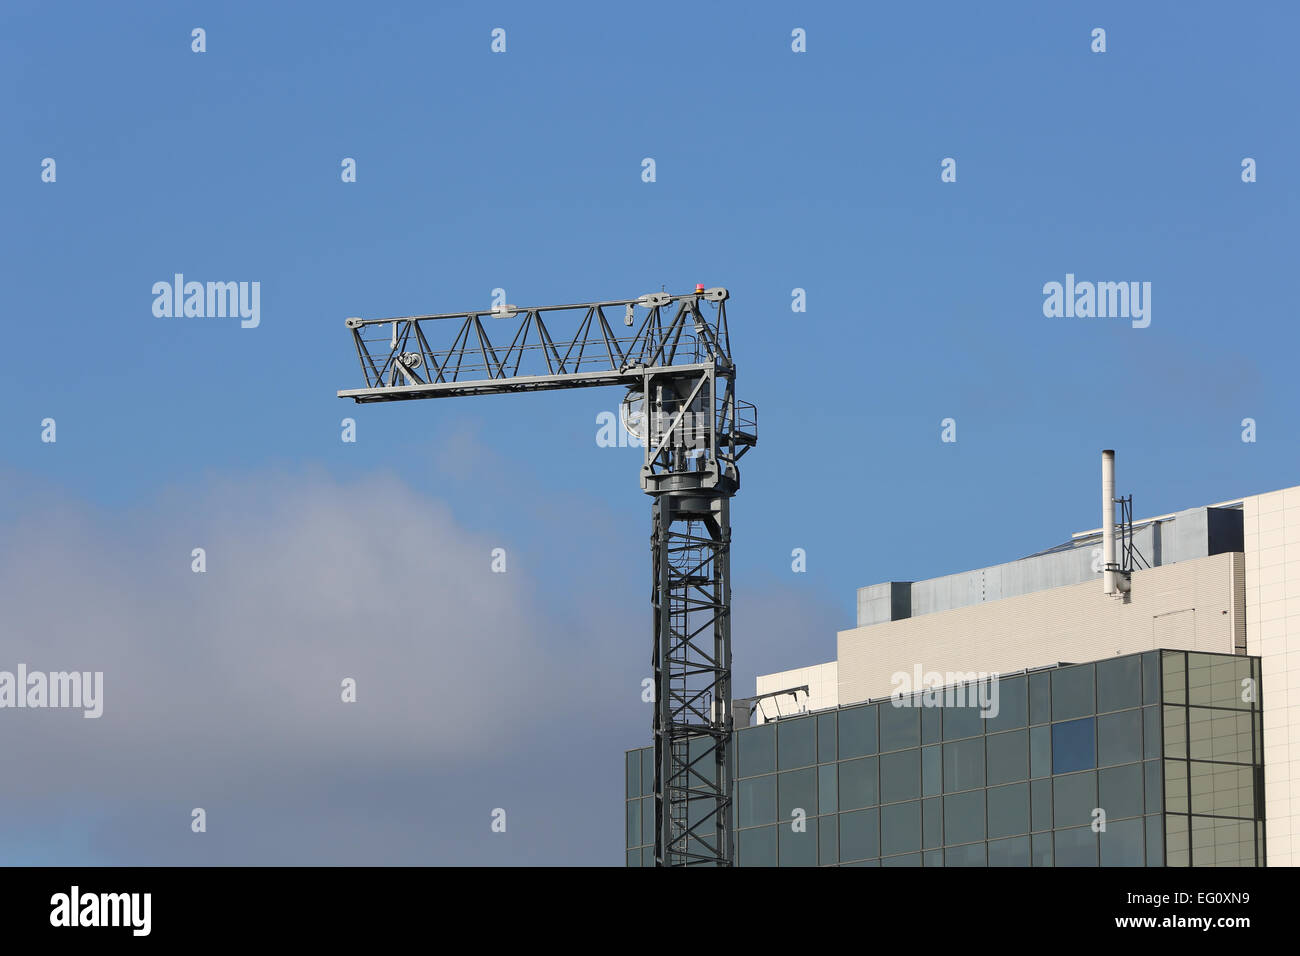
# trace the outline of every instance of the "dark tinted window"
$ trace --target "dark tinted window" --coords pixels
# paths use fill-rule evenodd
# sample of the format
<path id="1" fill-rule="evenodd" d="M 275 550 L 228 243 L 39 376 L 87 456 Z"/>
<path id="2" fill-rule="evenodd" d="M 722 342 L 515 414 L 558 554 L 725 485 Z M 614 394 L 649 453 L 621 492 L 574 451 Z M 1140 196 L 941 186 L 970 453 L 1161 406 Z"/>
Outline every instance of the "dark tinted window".
<path id="1" fill-rule="evenodd" d="M 1046 777 L 1052 773 L 1051 756 L 1051 725 L 1041 725 L 1030 728 L 1030 777 Z"/>
<path id="2" fill-rule="evenodd" d="M 942 730 L 943 708 L 926 707 L 921 710 L 922 726 L 922 743 L 938 743 L 942 737 Z"/>
<path id="3" fill-rule="evenodd" d="M 786 770 L 807 766 L 816 762 L 816 721 L 807 717 L 777 722 L 778 756 L 779 769 Z"/>
<path id="4" fill-rule="evenodd" d="M 978 735 L 984 732 L 981 710 L 978 706 L 954 706 L 942 708 L 943 720 L 943 736 L 945 741 Z M 967 685 L 970 694 L 975 694 L 974 685 Z"/>
<path id="5" fill-rule="evenodd" d="M 840 814 L 839 821 L 840 853 L 841 862 L 874 858 L 879 855 L 878 831 L 878 811 L 873 809 Z"/>
<path id="6" fill-rule="evenodd" d="M 922 747 L 922 796 L 936 796 L 942 792 L 942 751 L 940 745 Z"/>
<path id="7" fill-rule="evenodd" d="M 913 749 L 894 753 L 884 754 L 879 758 L 881 772 L 880 786 L 881 802 L 891 802 L 916 799 L 920 796 L 920 749 Z"/>
<path id="8" fill-rule="evenodd" d="M 1007 786 L 990 788 L 988 792 L 988 835 L 989 839 L 1027 833 L 1030 828 L 1029 786 L 1026 782 Z"/>
<path id="9" fill-rule="evenodd" d="M 1143 708 L 1144 748 L 1144 755 L 1147 759 L 1162 757 L 1161 746 L 1161 717 L 1160 708 L 1155 706 Z"/>
<path id="10" fill-rule="evenodd" d="M 945 792 L 952 792 L 984 786 L 984 738 L 971 738 L 943 744 Z"/>
<path id="11" fill-rule="evenodd" d="M 639 751 L 631 751 L 626 754 L 626 790 L 625 795 L 629 797 L 641 796 L 640 783 L 641 758 Z"/>
<path id="12" fill-rule="evenodd" d="M 777 827 L 779 850 L 779 863 L 782 867 L 789 866 L 816 866 L 818 862 L 818 819 L 806 819 L 804 829 L 796 830 L 788 823 Z"/>
<path id="13" fill-rule="evenodd" d="M 818 715 L 817 720 L 818 759 L 822 763 L 834 762 L 837 758 L 837 715 L 835 711 Z"/>
<path id="14" fill-rule="evenodd" d="M 993 785 L 1027 779 L 1029 767 L 1028 731 L 1024 729 L 986 736 L 985 741 L 987 750 L 988 784 Z"/>
<path id="15" fill-rule="evenodd" d="M 1130 764 L 1125 766 L 1102 769 L 1098 774 L 1099 800 L 1098 806 L 1105 811 L 1108 823 L 1121 818 L 1142 815 L 1144 807 L 1144 773 L 1142 764 Z"/>
<path id="16" fill-rule="evenodd" d="M 1097 750 L 1099 767 L 1142 760 L 1142 712 L 1136 709 L 1103 715 L 1097 718 Z"/>
<path id="17" fill-rule="evenodd" d="M 988 866 L 1026 867 L 1030 865 L 1030 839 L 1027 835 L 1012 838 L 988 842 Z"/>
<path id="18" fill-rule="evenodd" d="M 819 813 L 835 813 L 838 809 L 838 798 L 837 765 L 829 764 L 818 768 L 819 787 L 818 792 L 818 807 Z"/>
<path id="19" fill-rule="evenodd" d="M 1050 829 L 1052 825 L 1051 809 L 1052 797 L 1051 778 L 1031 781 L 1031 819 L 1032 829 L 1036 831 Z"/>
<path id="20" fill-rule="evenodd" d="M 1097 698 L 1097 709 L 1098 713 L 1140 706 L 1142 702 L 1142 674 L 1141 657 L 1135 655 L 1098 662 L 1096 666 Z"/>
<path id="21" fill-rule="evenodd" d="M 985 843 L 977 843 L 969 846 L 950 847 L 945 850 L 945 865 L 951 867 L 981 867 L 986 865 Z"/>
<path id="22" fill-rule="evenodd" d="M 1052 734 L 1053 773 L 1059 774 L 1084 769 L 1089 769 L 1095 766 L 1095 718 L 1087 718 L 1053 725 Z"/>
<path id="23" fill-rule="evenodd" d="M 801 810 L 804 816 L 816 816 L 818 803 L 817 788 L 817 768 L 809 767 L 801 770 L 778 774 L 778 799 L 779 807 L 778 822 L 789 826 L 794 817 L 794 811 Z"/>
<path id="24" fill-rule="evenodd" d="M 1093 664 L 1062 668 L 1052 672 L 1052 712 L 1054 721 L 1081 717 L 1095 712 L 1094 685 L 1094 671 Z"/>
<path id="25" fill-rule="evenodd" d="M 738 862 L 742 867 L 775 866 L 777 862 L 777 827 L 768 827 L 740 831 L 737 840 Z"/>
<path id="26" fill-rule="evenodd" d="M 829 816 L 818 819 L 819 865 L 835 864 L 839 862 L 838 849 L 838 816 Z"/>
<path id="27" fill-rule="evenodd" d="M 626 846 L 631 847 L 640 845 L 641 837 L 640 800 L 631 800 L 626 802 Z"/>
<path id="28" fill-rule="evenodd" d="M 976 790 L 944 797 L 944 821 L 945 843 L 962 843 L 985 839 L 985 790 Z"/>
<path id="29" fill-rule="evenodd" d="M 1059 867 L 1072 866 L 1098 866 L 1097 836 L 1089 826 L 1055 831 L 1055 865 Z"/>
<path id="30" fill-rule="evenodd" d="M 885 704 L 880 707 L 880 752 L 919 746 L 920 722 L 919 717 L 921 708 L 913 707 L 896 707 L 891 704 Z"/>
<path id="31" fill-rule="evenodd" d="M 776 776 L 770 775 L 738 781 L 737 789 L 737 826 L 746 827 L 775 822 L 777 818 L 776 789 Z"/>
<path id="32" fill-rule="evenodd" d="M 923 848 L 929 849 L 941 846 L 943 842 L 942 821 L 942 799 L 935 798 L 923 801 L 922 813 L 923 817 Z"/>
<path id="33" fill-rule="evenodd" d="M 882 854 L 891 854 L 917 851 L 921 848 L 921 804 L 917 801 L 881 807 L 881 832 Z"/>
<path id="34" fill-rule="evenodd" d="M 876 752 L 877 731 L 876 724 L 877 707 L 873 706 L 855 707 L 839 711 L 838 743 L 840 759 L 872 754 Z"/>
<path id="35" fill-rule="evenodd" d="M 1094 820 L 1093 812 L 1098 806 L 1096 776 L 1095 771 L 1056 777 L 1053 780 L 1053 806 L 1054 824 L 1056 828 L 1083 825 L 1091 826 Z"/>
<path id="36" fill-rule="evenodd" d="M 776 767 L 776 724 L 771 723 L 739 731 L 736 735 L 738 755 L 738 776 L 745 777 L 774 771 Z"/>
<path id="37" fill-rule="evenodd" d="M 993 687 L 997 710 L 996 716 L 991 714 L 985 718 L 985 731 L 989 733 L 1026 726 L 1028 707 L 1028 683 L 1024 676 L 995 680 Z"/>
<path id="38" fill-rule="evenodd" d="M 1042 672 L 1029 675 L 1029 711 L 1031 724 L 1043 723 L 1048 722 L 1052 719 L 1051 712 L 1050 672 Z"/>
<path id="39" fill-rule="evenodd" d="M 850 810 L 873 805 L 878 802 L 877 765 L 877 757 L 868 757 L 844 762 L 839 765 L 839 805 L 841 810 Z"/>

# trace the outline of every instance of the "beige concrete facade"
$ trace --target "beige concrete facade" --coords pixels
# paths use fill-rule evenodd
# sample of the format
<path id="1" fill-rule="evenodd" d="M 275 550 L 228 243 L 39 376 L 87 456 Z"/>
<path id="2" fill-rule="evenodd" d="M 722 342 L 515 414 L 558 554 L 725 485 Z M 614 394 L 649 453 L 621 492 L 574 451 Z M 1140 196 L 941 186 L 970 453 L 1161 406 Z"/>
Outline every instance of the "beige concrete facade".
<path id="1" fill-rule="evenodd" d="M 1269 866 L 1300 865 L 1300 486 L 1243 499 L 1245 555 L 1247 651 L 1261 658 L 1263 703 L 1266 837 Z"/>
<path id="2" fill-rule="evenodd" d="M 1065 662 L 1078 663 L 1162 647 L 1232 654 L 1239 635 L 1235 631 L 1237 590 L 1234 586 L 1244 566 L 1242 554 L 1226 553 L 1135 572 L 1127 600 L 1104 594 L 1100 574 L 1097 580 L 840 632 L 838 636 L 839 705 L 846 705 L 888 695 L 895 690 L 894 674 L 912 674 L 919 664 L 921 671 L 1006 673 Z"/>
<path id="3" fill-rule="evenodd" d="M 808 693 L 791 696 L 783 695 L 762 701 L 761 706 L 754 711 L 752 723 L 763 723 L 775 718 L 838 706 L 838 665 L 835 660 L 822 664 L 759 676 L 756 682 L 756 694 L 761 695 L 805 685 L 809 688 Z"/>

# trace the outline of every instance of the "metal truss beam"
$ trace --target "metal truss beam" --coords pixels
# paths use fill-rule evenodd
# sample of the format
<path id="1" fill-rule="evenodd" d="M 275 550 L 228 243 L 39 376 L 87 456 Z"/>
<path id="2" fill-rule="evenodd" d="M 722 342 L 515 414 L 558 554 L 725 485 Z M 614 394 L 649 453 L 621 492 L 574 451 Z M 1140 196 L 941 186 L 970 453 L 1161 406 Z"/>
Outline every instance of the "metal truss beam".
<path id="1" fill-rule="evenodd" d="M 728 290 L 717 288 L 686 295 L 653 294 L 634 299 L 526 308 L 506 306 L 493 310 L 381 319 L 347 319 L 367 386 L 337 393 L 360 403 L 618 384 L 633 385 L 648 370 L 666 371 L 704 365 L 728 370 L 732 367 L 725 305 Z"/>

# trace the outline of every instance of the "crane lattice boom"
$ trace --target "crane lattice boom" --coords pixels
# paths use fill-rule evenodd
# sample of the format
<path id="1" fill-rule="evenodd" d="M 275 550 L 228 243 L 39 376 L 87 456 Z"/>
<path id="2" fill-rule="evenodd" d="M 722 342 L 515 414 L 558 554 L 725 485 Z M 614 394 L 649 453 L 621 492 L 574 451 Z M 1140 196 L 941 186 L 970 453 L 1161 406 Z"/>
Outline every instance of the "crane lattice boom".
<path id="1" fill-rule="evenodd" d="M 656 860 L 658 865 L 730 865 L 733 859 L 731 809 L 730 499 L 739 488 L 738 461 L 757 441 L 756 408 L 736 399 L 726 311 L 727 289 L 698 287 L 693 295 L 650 294 L 634 299 L 529 308 L 504 305 L 481 311 L 376 319 L 347 318 L 367 386 L 338 392 L 339 397 L 365 403 L 615 385 L 629 389 L 624 408 L 633 411 L 645 450 L 640 485 L 653 499 L 652 518 L 656 779 Z"/>

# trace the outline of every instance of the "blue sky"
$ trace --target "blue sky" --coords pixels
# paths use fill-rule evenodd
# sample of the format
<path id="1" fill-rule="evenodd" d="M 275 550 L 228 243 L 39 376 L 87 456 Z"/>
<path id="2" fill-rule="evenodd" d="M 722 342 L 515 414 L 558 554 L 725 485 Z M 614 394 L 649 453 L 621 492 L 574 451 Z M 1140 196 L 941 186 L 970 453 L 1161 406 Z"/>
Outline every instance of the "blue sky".
<path id="1" fill-rule="evenodd" d="M 609 807 L 567 812 L 584 832 L 484 848 L 431 821 L 427 840 L 451 862 L 618 862 L 620 750 L 647 741 L 649 717 L 637 694 L 649 653 L 649 502 L 637 485 L 638 450 L 596 447 L 596 416 L 619 400 L 612 389 L 355 408 L 333 393 L 363 384 L 343 319 L 486 308 L 496 287 L 522 306 L 726 285 L 740 396 L 759 405 L 760 438 L 734 506 L 737 692 L 756 674 L 833 658 L 835 628 L 853 624 L 854 588 L 880 581 L 918 579 L 1017 558 L 1098 524 L 1098 451 L 1116 448 L 1120 487 L 1141 516 L 1300 483 L 1293 307 L 1296 194 L 1292 5 L 1167 3 L 862 5 L 746 3 L 309 5 L 146 3 L 117 7 L 9 2 L 0 17 L 6 148 L 0 152 L 1 258 L 9 320 L 0 371 L 11 395 L 0 413 L 0 554 L 21 566 L 20 540 L 100 553 L 137 593 L 110 622 L 125 629 L 152 594 L 191 586 L 158 570 L 170 534 L 188 574 L 187 516 L 214 534 L 227 513 L 275 518 L 316 488 L 321 523 L 363 488 L 408 511 L 375 511 L 364 548 L 382 548 L 389 522 L 428 507 L 457 546 L 514 549 L 520 628 L 561 635 L 535 649 L 560 661 L 577 650 L 562 635 L 589 631 L 604 664 L 551 687 L 557 700 L 609 682 L 568 716 L 602 722 L 604 736 L 536 800 L 566 807 L 599 792 Z M 73 802 L 44 816 L 48 840 L 0 836 L 0 859 L 138 862 L 138 851 L 74 834 L 103 830 L 104 809 Z M 1151 282 L 1152 323 L 1043 317 L 1043 285 L 1070 273 L 1082 280 Z M 179 272 L 194 280 L 261 282 L 261 323 L 153 316 L 151 286 Z M 564 760 L 538 709 L 512 746 Z M 533 800 L 510 769 L 508 734 L 493 739 L 501 759 L 476 775 Z M 52 558 L 45 585 L 71 605 L 79 594 Z M 481 642 L 471 617 L 460 632 L 429 641 Z M 340 419 L 358 419 L 358 443 L 340 442 Z M 445 780 L 464 779 L 464 755 L 447 757 Z M 44 646 L 29 633 L 9 636 L 32 656 Z M 357 160 L 357 183 L 340 182 L 342 158 Z M 956 419 L 957 443 L 940 442 L 941 419 Z M 808 552 L 807 574 L 790 572 L 794 547 Z M 57 444 L 39 441 L 45 417 L 57 420 Z M 957 159 L 957 182 L 939 181 L 944 157 Z M 1242 158 L 1257 160 L 1258 182 L 1241 182 Z M 1107 30 L 1107 52 L 1090 52 L 1093 27 Z M 42 520 L 80 515 L 43 539 Z M 241 600 L 232 592 L 204 597 L 213 610 Z M 807 30 L 807 53 L 791 52 L 792 29 Z M 57 182 L 41 182 L 42 158 L 57 160 Z M 206 53 L 191 52 L 192 28 L 206 29 Z M 791 312 L 792 289 L 806 289 L 807 312 Z M 506 53 L 490 52 L 495 27 L 506 29 Z M 642 158 L 655 158 L 657 181 L 641 181 Z M 1241 442 L 1245 417 L 1257 421 L 1258 441 Z M 275 817 L 248 811 L 250 835 Z M 289 843 L 267 860 L 303 859 Z M 121 791 L 122 815 L 145 798 Z M 30 608 L 33 630 L 55 628 Z"/>

